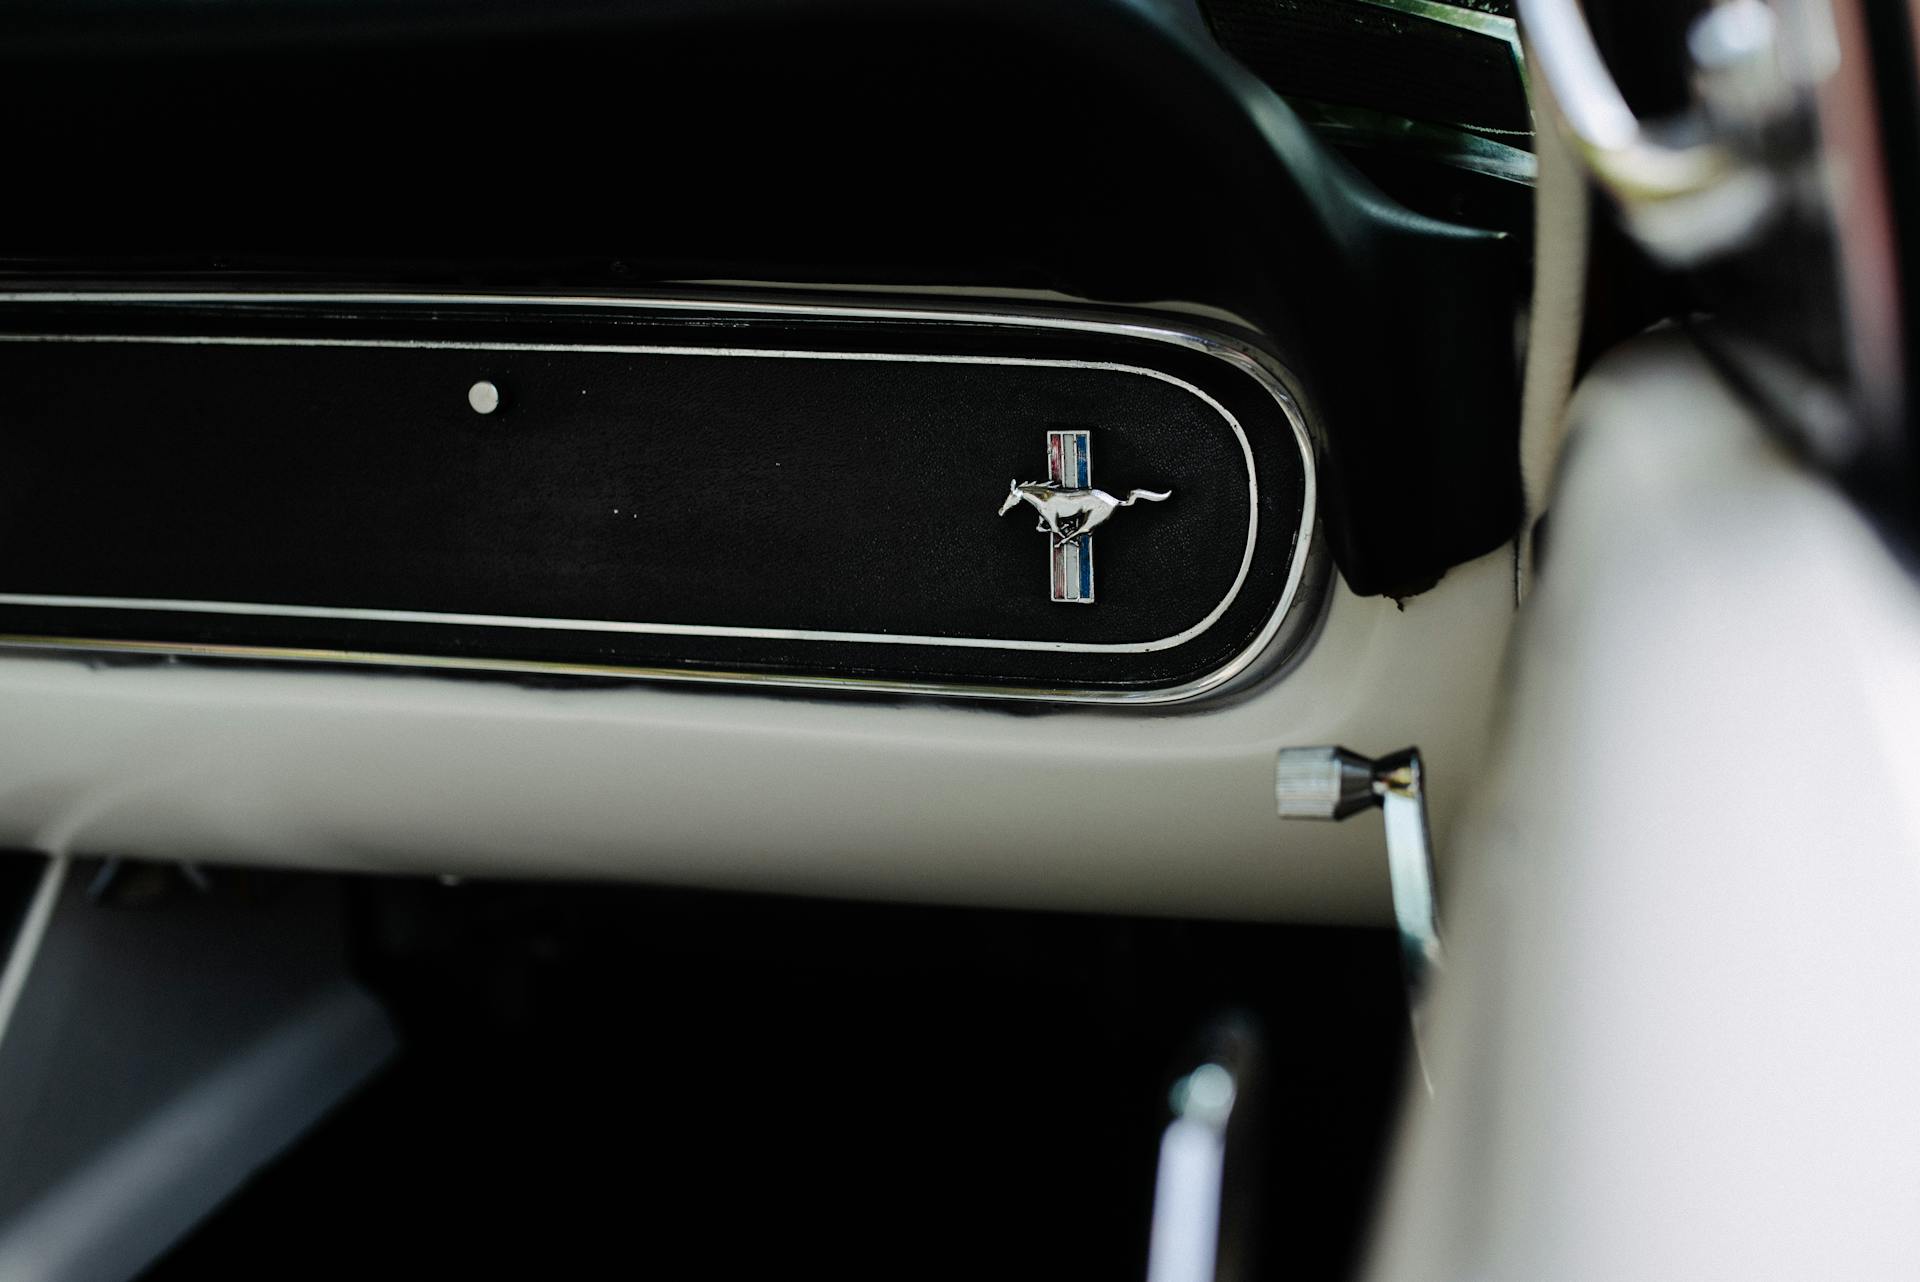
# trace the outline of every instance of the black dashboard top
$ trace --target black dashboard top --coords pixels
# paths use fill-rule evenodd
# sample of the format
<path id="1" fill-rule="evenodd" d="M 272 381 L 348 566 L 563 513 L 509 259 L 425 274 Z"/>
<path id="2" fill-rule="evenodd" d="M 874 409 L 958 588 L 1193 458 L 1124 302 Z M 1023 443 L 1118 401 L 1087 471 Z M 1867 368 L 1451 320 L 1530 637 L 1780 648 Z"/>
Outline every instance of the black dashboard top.
<path id="1" fill-rule="evenodd" d="M 47 282 L 409 286 L 639 291 L 664 281 L 727 280 L 1055 293 L 1111 304 L 1180 300 L 1244 317 L 1300 373 L 1320 423 L 1328 540 L 1347 582 L 1359 592 L 1405 594 L 1511 537 L 1518 510 L 1514 313 L 1525 263 L 1506 236 L 1428 218 L 1396 204 L 1312 136 L 1274 92 L 1221 51 L 1192 10 L 1138 0 L 936 0 L 908 5 L 839 0 L 658 2 L 150 4 L 17 0 L 0 9 L 0 118 L 6 119 L 15 198 L 0 229 L 0 268 L 10 286 Z"/>

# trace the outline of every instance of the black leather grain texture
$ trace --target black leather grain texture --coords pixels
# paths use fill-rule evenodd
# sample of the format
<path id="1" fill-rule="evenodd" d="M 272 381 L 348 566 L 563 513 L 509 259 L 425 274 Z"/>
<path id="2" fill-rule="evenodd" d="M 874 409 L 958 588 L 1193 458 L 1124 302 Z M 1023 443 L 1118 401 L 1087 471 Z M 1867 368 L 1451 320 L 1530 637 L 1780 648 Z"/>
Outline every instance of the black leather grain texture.
<path id="1" fill-rule="evenodd" d="M 16 390 L 3 428 L 10 466 L 0 478 L 0 593 L 331 608 L 928 638 L 919 642 L 691 635 L 122 608 L 0 605 L 0 631 L 19 634 L 998 684 L 1145 688 L 1188 682 L 1237 657 L 1277 609 L 1301 520 L 1304 478 L 1294 431 L 1268 389 L 1227 362 L 1160 341 L 1033 329 L 610 314 L 526 307 L 457 312 L 361 304 L 350 307 L 25 307 L 0 316 L 19 341 L 0 342 L 0 379 Z M 1050 600 L 1048 542 L 1028 507 L 996 516 L 1011 480 L 1045 479 L 1047 430 L 1089 429 L 1095 485 L 1112 492 L 1172 489 L 1173 499 L 1125 508 L 1094 535 L 1096 602 L 1083 607 Z M 945 637 L 1104 646 L 1162 641 L 1195 631 L 1190 641 L 1141 654 L 955 647 Z M 1260 491 L 1252 571 L 1238 587 L 1252 512 L 1249 454 Z M 466 389 L 483 378 L 501 389 L 499 411 L 476 414 Z"/>

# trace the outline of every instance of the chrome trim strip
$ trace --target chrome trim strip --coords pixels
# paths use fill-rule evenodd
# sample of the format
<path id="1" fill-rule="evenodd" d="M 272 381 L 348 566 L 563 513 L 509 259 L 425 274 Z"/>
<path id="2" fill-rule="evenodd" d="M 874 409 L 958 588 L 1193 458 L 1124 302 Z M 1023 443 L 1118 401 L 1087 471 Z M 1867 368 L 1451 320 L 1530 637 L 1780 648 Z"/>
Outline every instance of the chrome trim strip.
<path id="1" fill-rule="evenodd" d="M 461 659 L 263 646 L 221 646 L 0 635 L 0 645 L 365 662 L 523 672 L 575 672 L 663 679 L 1057 701 L 1152 704 L 1183 701 L 1217 688 L 1248 670 L 1272 644 L 1295 605 L 1309 558 L 1318 513 L 1314 450 L 1302 413 L 1276 372 L 1258 351 L 1223 336 L 1139 323 L 1037 314 L 708 299 L 491 294 L 0 291 L 0 303 L 119 304 L 189 303 L 235 304 L 258 303 L 569 307 L 664 311 L 697 311 L 946 322 L 1101 333 L 1165 342 L 1219 358 L 1254 379 L 1276 400 L 1294 433 L 1302 465 L 1302 513 L 1283 592 L 1265 627 L 1244 652 L 1204 677 L 1165 690 L 1127 691 L 1001 687 L 943 683 L 686 671 L 674 668 Z M 840 353 L 701 347 L 128 335 L 15 335 L 0 335 L 0 341 L 76 341 L 278 346 L 319 346 L 653 354 L 965 363 L 1103 369 L 1152 377 L 1188 391 L 1220 414 L 1241 444 L 1249 475 L 1250 520 L 1243 561 L 1228 596 L 1198 624 L 1177 635 L 1149 642 L 1089 644 L 621 622 L 223 602 L 0 593 L 0 604 L 540 628 L 554 630 L 644 633 L 1087 653 L 1146 653 L 1186 643 L 1212 627 L 1237 598 L 1250 571 L 1258 527 L 1258 484 L 1249 440 L 1237 419 L 1208 394 L 1181 379 L 1144 367 L 1105 362 L 877 353 Z"/>

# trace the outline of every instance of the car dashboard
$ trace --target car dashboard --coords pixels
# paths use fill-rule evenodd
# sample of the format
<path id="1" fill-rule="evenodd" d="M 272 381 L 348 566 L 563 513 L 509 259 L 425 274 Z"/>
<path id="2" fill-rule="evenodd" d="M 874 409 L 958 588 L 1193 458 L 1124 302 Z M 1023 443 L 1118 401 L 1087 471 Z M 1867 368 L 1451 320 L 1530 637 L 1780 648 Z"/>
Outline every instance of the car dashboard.
<path id="1" fill-rule="evenodd" d="M 0 20 L 0 839 L 0 1282 L 156 1282 L 313 1273 L 1093 1278 L 1210 1282 L 1920 1275 L 1916 815 L 1907 775 L 1920 692 L 1920 449 L 1913 443 L 1920 10 L 1855 0 L 309 0 L 12 0 Z"/>
<path id="2" fill-rule="evenodd" d="M 1515 449 L 1530 154 L 1510 130 L 1517 63 L 1511 18 L 1348 5 L 1356 19 L 1149 4 L 761 4 L 682 5 L 26 7 L 5 47 L 4 88 L 28 166 L 89 158 L 23 208 L 1 250 L 0 361 L 15 386 L 0 612 L 27 805 L 5 808 L 6 842 L 69 849 L 440 874 L 598 875 L 992 903 L 1379 917 L 1384 883 L 1341 834 L 1278 841 L 1258 764 L 1284 739 L 1453 738 L 1466 756 L 1511 609 Z M 1398 58 L 1398 87 L 1327 85 L 1319 59 L 1237 60 L 1281 30 L 1355 66 Z M 1448 152 L 1363 126 L 1411 107 L 1451 129 Z M 1012 857 L 1018 833 L 1066 826 L 1071 857 Z M 1396 694 L 1415 668 L 1430 672 L 1424 719 Z"/>

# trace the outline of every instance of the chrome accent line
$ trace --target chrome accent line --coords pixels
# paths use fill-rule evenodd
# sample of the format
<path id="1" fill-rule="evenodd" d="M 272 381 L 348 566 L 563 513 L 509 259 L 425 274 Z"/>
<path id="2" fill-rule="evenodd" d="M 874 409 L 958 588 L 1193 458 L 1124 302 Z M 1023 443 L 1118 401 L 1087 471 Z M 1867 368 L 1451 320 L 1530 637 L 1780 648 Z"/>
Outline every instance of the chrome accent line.
<path id="1" fill-rule="evenodd" d="M 1179 646 L 1207 632 L 1236 601 L 1249 575 L 1257 541 L 1259 488 L 1250 442 L 1236 417 L 1209 394 L 1183 380 L 1148 368 L 1115 363 L 1019 358 L 798 351 L 682 346 L 505 343 L 408 340 L 291 339 L 257 337 L 0 334 L 0 342 L 352 348 L 822 359 L 856 362 L 970 364 L 1096 370 L 1137 374 L 1175 385 L 1204 402 L 1226 422 L 1239 442 L 1248 471 L 1249 522 L 1241 565 L 1226 596 L 1199 622 L 1172 636 L 1143 642 L 1081 643 L 989 638 L 555 618 L 472 613 L 202 600 L 0 593 L 0 605 L 137 610 L 186 613 L 503 627 L 565 631 L 905 645 L 1072 653 L 1150 653 Z"/>
<path id="2" fill-rule="evenodd" d="M 1279 405 L 1293 433 L 1302 469 L 1301 511 L 1283 591 L 1260 633 L 1236 656 L 1201 677 L 1163 689 L 1117 690 L 690 670 L 658 666 L 480 659 L 270 646 L 210 645 L 62 637 L 0 636 L 0 646 L 377 664 L 524 673 L 562 673 L 804 689 L 847 689 L 937 696 L 1146 706 L 1182 702 L 1213 691 L 1247 674 L 1273 646 L 1295 610 L 1313 552 L 1317 518 L 1317 477 L 1313 443 L 1303 414 L 1276 364 L 1255 348 L 1224 335 L 1137 321 L 942 308 L 632 296 L 309 292 L 36 290 L 0 292 L 0 304 L 272 304 L 472 307 L 523 306 L 919 321 L 1103 334 L 1162 342 L 1220 359 L 1257 382 Z M 247 345 L 317 345 L 675 354 L 946 362 L 1100 368 L 1152 377 L 1187 390 L 1221 414 L 1242 445 L 1253 506 L 1246 549 L 1232 592 L 1201 624 L 1172 640 L 1102 645 L 867 634 L 542 620 L 511 621 L 519 616 L 427 616 L 427 612 L 376 612 L 318 607 L 272 607 L 292 616 L 378 618 L 407 622 L 465 622 L 584 631 L 649 631 L 672 634 L 1070 652 L 1142 653 L 1183 643 L 1205 632 L 1237 598 L 1249 573 L 1257 536 L 1257 476 L 1248 439 L 1237 419 L 1205 392 L 1161 371 L 1115 363 L 877 353 L 869 354 L 571 344 L 438 343 L 425 341 L 235 339 Z M 260 613 L 246 603 L 137 603 L 139 599 L 43 598 L 38 604 L 211 613 Z M 77 341 L 209 341 L 178 336 L 66 336 Z M 0 603 L 35 604 L 26 594 L 0 595 Z M 59 341 L 31 335 L 0 335 L 10 341 Z"/>
<path id="3" fill-rule="evenodd" d="M 629 665 L 560 660 L 510 659 L 268 645 L 125 640 L 0 633 L 0 649 L 15 651 L 86 651 L 107 654 L 334 664 L 522 675 L 552 675 L 683 682 L 698 684 L 771 686 L 809 690 L 932 695 L 943 697 L 1072 701 L 1169 702 L 1163 699 L 1139 699 L 1132 696 L 1159 692 L 1089 692 L 1070 686 L 995 687 L 983 684 L 926 682 L 826 675 L 772 674 L 716 668 L 679 668 L 663 665 Z"/>

